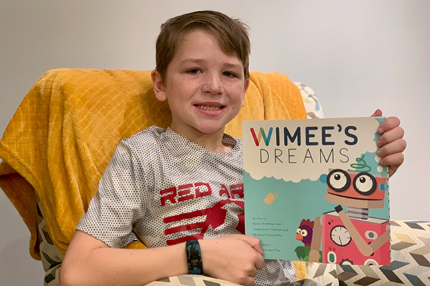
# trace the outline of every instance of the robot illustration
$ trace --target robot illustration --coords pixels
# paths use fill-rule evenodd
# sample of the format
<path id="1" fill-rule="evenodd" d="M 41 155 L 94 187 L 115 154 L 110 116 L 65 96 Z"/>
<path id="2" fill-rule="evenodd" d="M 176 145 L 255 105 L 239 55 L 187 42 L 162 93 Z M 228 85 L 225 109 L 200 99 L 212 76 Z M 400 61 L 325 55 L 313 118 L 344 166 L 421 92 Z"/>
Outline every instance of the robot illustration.
<path id="1" fill-rule="evenodd" d="M 387 178 L 379 177 L 366 172 L 347 171 L 340 169 L 333 169 L 327 176 L 327 192 L 324 200 L 338 205 L 334 211 L 323 213 L 321 217 L 315 217 L 309 261 L 318 262 L 321 254 L 323 263 L 374 265 L 390 265 L 389 223 L 387 219 L 374 218 L 369 216 L 369 209 L 384 208 L 385 191 L 387 187 Z M 347 206 L 346 212 L 342 206 Z"/>

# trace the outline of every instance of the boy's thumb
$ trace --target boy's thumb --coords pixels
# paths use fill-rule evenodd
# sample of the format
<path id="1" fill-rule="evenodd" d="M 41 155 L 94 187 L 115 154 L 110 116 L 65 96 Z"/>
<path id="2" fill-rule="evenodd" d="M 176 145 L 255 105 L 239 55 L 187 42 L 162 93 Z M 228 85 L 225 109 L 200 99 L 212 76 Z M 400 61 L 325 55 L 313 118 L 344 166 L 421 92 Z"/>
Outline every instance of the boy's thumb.
<path id="1" fill-rule="evenodd" d="M 370 116 L 372 117 L 381 117 L 382 115 L 382 111 L 379 109 L 377 109 L 373 114 L 373 115 Z"/>
<path id="2" fill-rule="evenodd" d="M 260 254 L 263 255 L 264 253 L 261 246 L 260 241 L 258 238 L 251 236 L 244 235 L 240 237 L 247 243 L 255 250 Z"/>

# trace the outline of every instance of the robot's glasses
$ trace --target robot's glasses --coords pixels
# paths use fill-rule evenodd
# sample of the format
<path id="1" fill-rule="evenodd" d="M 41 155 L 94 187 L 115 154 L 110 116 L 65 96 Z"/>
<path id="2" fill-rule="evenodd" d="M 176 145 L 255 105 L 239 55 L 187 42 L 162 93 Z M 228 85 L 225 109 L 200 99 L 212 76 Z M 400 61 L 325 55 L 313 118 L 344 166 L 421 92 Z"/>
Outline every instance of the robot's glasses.
<path id="1" fill-rule="evenodd" d="M 351 180 L 354 189 L 356 192 L 364 196 L 368 196 L 372 194 L 376 191 L 377 187 L 377 182 L 374 176 L 368 173 L 363 172 L 356 174 L 350 174 L 343 170 L 339 169 L 334 169 L 328 174 L 327 179 L 327 183 L 329 188 L 336 192 L 340 193 L 345 191 L 349 189 L 351 185 Z"/>

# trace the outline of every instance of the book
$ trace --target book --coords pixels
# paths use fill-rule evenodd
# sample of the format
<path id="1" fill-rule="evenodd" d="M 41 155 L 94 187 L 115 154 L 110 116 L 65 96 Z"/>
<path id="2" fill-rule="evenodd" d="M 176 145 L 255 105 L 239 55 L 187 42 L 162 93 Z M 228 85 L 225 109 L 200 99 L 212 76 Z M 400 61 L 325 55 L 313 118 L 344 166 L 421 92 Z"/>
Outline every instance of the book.
<path id="1" fill-rule="evenodd" d="M 388 190 L 388 168 L 380 165 L 376 152 L 378 148 L 376 142 L 380 135 L 376 130 L 385 118 L 367 117 L 369 118 L 354 118 L 244 121 L 242 126 L 244 178 L 245 216 L 245 233 L 259 238 L 264 252 L 264 259 L 298 260 L 328 263 L 358 265 L 390 265 L 389 201 Z"/>

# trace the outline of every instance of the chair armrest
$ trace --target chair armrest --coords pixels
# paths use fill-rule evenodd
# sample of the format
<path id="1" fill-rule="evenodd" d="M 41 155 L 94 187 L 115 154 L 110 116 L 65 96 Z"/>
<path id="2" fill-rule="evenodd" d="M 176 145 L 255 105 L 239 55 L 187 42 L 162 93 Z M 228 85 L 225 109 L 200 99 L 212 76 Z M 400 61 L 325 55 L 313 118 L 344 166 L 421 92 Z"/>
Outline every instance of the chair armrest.
<path id="1" fill-rule="evenodd" d="M 308 278 L 315 280 L 325 285 L 330 281 L 338 279 L 341 285 L 429 285 L 430 273 L 430 221 L 422 221 L 390 220 L 391 246 L 391 264 L 388 266 L 369 266 L 347 265 L 343 266 L 339 265 L 312 263 L 307 264 L 307 272 Z"/>
<path id="2" fill-rule="evenodd" d="M 324 116 L 321 104 L 318 98 L 313 90 L 309 87 L 302 83 L 298 82 L 294 82 L 294 84 L 298 87 L 302 97 L 306 111 L 308 120 L 309 119 L 315 119 L 324 118 Z"/>

